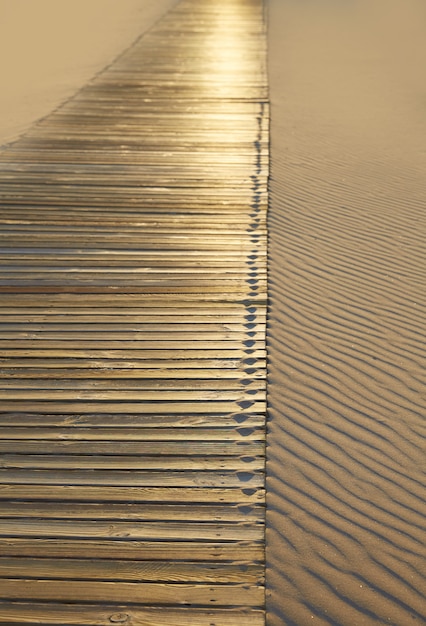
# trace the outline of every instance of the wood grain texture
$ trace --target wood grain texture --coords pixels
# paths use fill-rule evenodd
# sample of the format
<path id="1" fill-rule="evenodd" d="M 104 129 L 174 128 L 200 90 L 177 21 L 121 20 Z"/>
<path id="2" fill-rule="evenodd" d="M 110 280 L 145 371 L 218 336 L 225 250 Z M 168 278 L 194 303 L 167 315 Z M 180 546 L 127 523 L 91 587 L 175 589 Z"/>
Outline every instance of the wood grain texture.
<path id="1" fill-rule="evenodd" d="M 151 607 L 144 608 L 139 605 L 115 605 L 107 603 L 103 605 L 62 604 L 54 603 L 45 604 L 18 602 L 1 602 L 0 607 L 0 624 L 44 624 L 56 626 L 107 626 L 111 624 L 124 624 L 128 626 L 170 626 L 174 624 L 184 624 L 188 626 L 233 626 L 237 623 L 241 626 L 262 626 L 264 622 L 263 612 L 255 609 L 219 609 Z"/>
<path id="2" fill-rule="evenodd" d="M 41 121 L 20 140 L 0 151 L 0 623 L 9 624 L 260 626 L 264 623 L 264 462 L 266 394 L 266 224 L 268 161 L 268 118 L 263 0 L 181 0 L 163 19 L 65 105 Z"/>

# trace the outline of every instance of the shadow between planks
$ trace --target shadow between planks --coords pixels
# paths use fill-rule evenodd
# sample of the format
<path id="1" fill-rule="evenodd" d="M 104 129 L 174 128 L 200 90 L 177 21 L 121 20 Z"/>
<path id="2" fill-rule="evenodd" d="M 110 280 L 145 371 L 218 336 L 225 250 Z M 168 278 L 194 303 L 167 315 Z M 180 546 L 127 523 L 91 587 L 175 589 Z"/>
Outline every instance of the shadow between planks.
<path id="1" fill-rule="evenodd" d="M 0 623 L 9 624 L 260 626 L 264 623 L 264 477 L 265 407 L 266 232 L 268 157 L 268 107 L 265 62 L 265 29 L 262 0 L 182 0 L 142 38 L 65 104 L 0 153 L 1 246 L 0 257 Z"/>

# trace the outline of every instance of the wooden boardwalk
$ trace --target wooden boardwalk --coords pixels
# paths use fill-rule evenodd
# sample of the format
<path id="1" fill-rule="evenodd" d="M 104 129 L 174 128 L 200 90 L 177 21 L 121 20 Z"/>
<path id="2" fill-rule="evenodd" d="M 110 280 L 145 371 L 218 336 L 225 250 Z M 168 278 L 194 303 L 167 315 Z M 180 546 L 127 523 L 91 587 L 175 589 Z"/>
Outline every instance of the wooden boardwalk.
<path id="1" fill-rule="evenodd" d="M 266 257 L 268 121 L 262 0 L 183 0 L 137 43 L 65 105 L 36 126 L 24 138 L 0 152 L 1 237 L 0 256 L 0 451 L 0 623 L 12 624 L 194 626 L 261 626 L 264 622 L 263 566 L 264 556 L 264 490 Z"/>

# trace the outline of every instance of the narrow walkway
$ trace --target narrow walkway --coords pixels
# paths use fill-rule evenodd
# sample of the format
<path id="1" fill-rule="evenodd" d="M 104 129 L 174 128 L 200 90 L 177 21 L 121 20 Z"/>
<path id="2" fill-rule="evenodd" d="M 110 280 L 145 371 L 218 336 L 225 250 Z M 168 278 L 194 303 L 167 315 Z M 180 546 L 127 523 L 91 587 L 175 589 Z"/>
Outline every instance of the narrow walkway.
<path id="1" fill-rule="evenodd" d="M 266 237 L 268 151 L 264 29 L 262 0 L 184 0 L 155 27 L 73 99 L 0 154 L 1 229 L 0 328 L 1 373 L 0 448 L 0 623 L 82 624 L 261 626 L 264 622 L 263 566 L 264 554 L 264 490 Z"/>

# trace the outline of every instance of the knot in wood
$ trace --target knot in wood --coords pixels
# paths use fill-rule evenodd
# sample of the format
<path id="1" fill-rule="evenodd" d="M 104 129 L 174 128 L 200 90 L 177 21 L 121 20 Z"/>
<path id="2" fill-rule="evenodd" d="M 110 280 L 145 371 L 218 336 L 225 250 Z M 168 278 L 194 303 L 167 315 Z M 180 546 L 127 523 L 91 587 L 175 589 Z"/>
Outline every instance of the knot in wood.
<path id="1" fill-rule="evenodd" d="M 112 623 L 119 623 L 117 624 L 125 623 L 129 620 L 129 615 L 124 613 L 115 613 L 110 616 L 109 621 Z"/>

